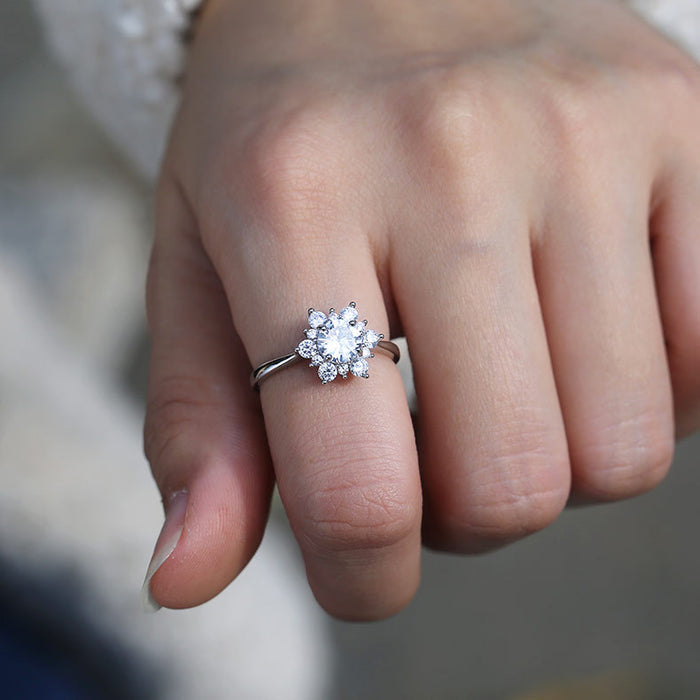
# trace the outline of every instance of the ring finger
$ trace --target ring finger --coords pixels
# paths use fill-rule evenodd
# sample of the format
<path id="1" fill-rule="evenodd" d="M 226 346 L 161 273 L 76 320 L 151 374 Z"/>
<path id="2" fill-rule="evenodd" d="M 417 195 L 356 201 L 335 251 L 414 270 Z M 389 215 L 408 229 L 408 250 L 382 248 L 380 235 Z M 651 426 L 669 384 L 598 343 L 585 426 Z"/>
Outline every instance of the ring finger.
<path id="1" fill-rule="evenodd" d="M 407 257 L 395 260 L 395 292 L 413 361 L 420 415 L 420 456 L 425 498 L 425 540 L 432 546 L 450 551 L 473 552 L 501 545 L 548 525 L 560 512 L 568 497 L 569 471 L 565 437 L 532 270 L 527 225 L 520 208 L 466 206 L 465 216 L 455 220 L 451 231 L 442 231 L 429 241 L 419 234 L 409 237 L 423 249 L 418 256 L 409 244 L 403 250 Z M 495 201 L 515 200 L 494 189 Z"/>

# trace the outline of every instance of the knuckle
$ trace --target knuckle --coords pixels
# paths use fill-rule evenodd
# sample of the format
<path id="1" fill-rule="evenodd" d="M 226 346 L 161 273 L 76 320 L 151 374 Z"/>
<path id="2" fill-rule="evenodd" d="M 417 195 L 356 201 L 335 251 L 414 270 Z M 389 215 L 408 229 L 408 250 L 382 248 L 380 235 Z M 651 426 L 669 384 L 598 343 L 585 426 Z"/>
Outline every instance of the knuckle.
<path id="1" fill-rule="evenodd" d="M 500 485 L 496 493 L 480 502 L 475 503 L 468 513 L 464 513 L 464 527 L 469 534 L 481 540 L 502 541 L 510 541 L 522 538 L 545 528 L 555 521 L 565 506 L 568 489 L 556 487 L 549 488 L 531 483 L 537 479 L 518 477 Z"/>
<path id="2" fill-rule="evenodd" d="M 569 492 L 569 463 L 564 449 L 559 452 L 543 440 L 523 438 L 513 441 L 498 453 L 483 461 L 481 467 L 473 470 L 469 483 L 453 491 L 441 508 L 447 532 L 457 533 L 459 538 L 464 542 L 494 543 L 510 541 L 521 538 L 547 527 L 557 518 L 565 506 Z"/>
<path id="3" fill-rule="evenodd" d="M 654 61 L 630 68 L 625 76 L 629 84 L 636 89 L 636 94 L 641 101 L 639 113 L 648 115 L 648 120 L 657 130 L 661 125 L 664 135 L 670 128 L 674 132 L 679 128 L 694 128 L 700 115 L 700 69 L 692 60 L 674 50 L 671 55 L 657 57 Z"/>
<path id="4" fill-rule="evenodd" d="M 343 132 L 335 125 L 335 117 L 326 109 L 308 106 L 273 126 L 267 125 L 249 138 L 243 147 L 242 162 L 251 196 L 259 214 L 276 224 L 287 222 L 306 223 L 326 214 L 335 202 L 340 191 L 339 180 L 342 170 L 338 165 L 342 160 L 338 153 L 341 147 L 338 135 Z M 286 227 L 274 226 L 274 230 L 286 231 Z"/>
<path id="5" fill-rule="evenodd" d="M 480 111 L 475 90 L 458 90 L 443 81 L 438 81 L 434 87 L 422 90 L 407 106 L 407 114 L 404 119 L 408 126 L 407 132 L 410 136 L 412 149 L 431 170 L 457 179 L 460 184 L 465 184 L 468 180 L 468 175 L 473 169 L 473 162 L 489 136 L 483 126 L 484 122 L 475 112 Z"/>
<path id="6" fill-rule="evenodd" d="M 321 478 L 321 483 L 303 502 L 300 515 L 304 539 L 314 550 L 337 553 L 362 550 L 376 550 L 390 547 L 407 538 L 417 525 L 420 515 L 413 496 L 409 492 L 394 466 L 383 468 L 375 462 L 372 476 L 362 475 L 352 476 L 352 466 L 347 464 L 327 470 Z"/>
<path id="7" fill-rule="evenodd" d="M 681 60 L 673 59 L 662 62 L 657 68 L 652 78 L 652 87 L 657 95 L 661 93 L 672 99 L 678 99 L 687 105 L 693 105 L 697 108 L 700 104 L 700 69 L 697 64 L 683 56 Z"/>
<path id="8" fill-rule="evenodd" d="M 582 71 L 566 70 L 563 76 L 548 76 L 555 81 L 556 89 L 551 89 L 551 79 L 539 89 L 538 98 L 540 122 L 553 148 L 552 156 L 565 173 L 564 166 L 578 162 L 582 164 L 609 156 L 611 137 L 618 138 L 627 132 L 629 121 L 619 118 L 624 114 L 638 116 L 640 126 L 658 127 L 659 122 L 668 123 L 670 114 L 690 114 L 696 117 L 700 111 L 700 70 L 690 61 L 675 56 L 655 61 L 643 61 L 638 65 L 617 65 L 614 81 L 601 79 L 599 71 L 592 69 Z"/>
<path id="9" fill-rule="evenodd" d="M 557 85 L 558 89 L 546 92 L 541 101 L 541 118 L 544 129 L 548 136 L 547 141 L 552 147 L 551 156 L 557 159 L 562 171 L 567 172 L 566 166 L 571 163 L 586 163 L 592 156 L 601 157 L 605 155 L 607 147 L 604 136 L 607 130 L 599 128 L 605 118 L 604 113 L 603 100 L 596 85 L 592 85 L 590 80 L 582 80 L 574 83 L 561 82 Z"/>
<path id="10" fill-rule="evenodd" d="M 483 543 L 504 543 L 517 540 L 544 529 L 555 521 L 564 507 L 564 502 L 559 492 L 534 490 L 523 493 L 506 488 L 500 495 L 482 503 L 476 503 L 465 517 L 463 528 L 468 534 L 470 539 L 475 539 Z"/>
<path id="11" fill-rule="evenodd" d="M 663 421 L 656 415 L 647 415 L 625 420 L 603 430 L 598 438 L 587 442 L 586 447 L 572 454 L 577 480 L 577 489 L 600 500 L 614 500 L 628 498 L 645 492 L 657 486 L 663 479 L 671 465 L 674 449 L 673 431 L 668 421 Z"/>

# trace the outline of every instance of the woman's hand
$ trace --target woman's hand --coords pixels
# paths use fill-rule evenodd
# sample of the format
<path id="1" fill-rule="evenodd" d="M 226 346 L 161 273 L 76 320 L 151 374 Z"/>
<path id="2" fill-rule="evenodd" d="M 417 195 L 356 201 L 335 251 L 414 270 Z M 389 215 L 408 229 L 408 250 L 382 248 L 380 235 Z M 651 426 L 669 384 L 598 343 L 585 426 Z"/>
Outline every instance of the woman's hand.
<path id="1" fill-rule="evenodd" d="M 686 434 L 700 426 L 700 71 L 691 59 L 617 3 L 604 0 L 479 0 L 427 3 L 420 0 L 209 0 L 196 32 L 184 83 L 184 97 L 161 173 L 148 301 L 153 347 L 146 432 L 146 451 L 167 508 L 173 499 L 158 560 L 179 544 L 150 581 L 153 598 L 169 607 L 193 606 L 213 597 L 239 573 L 257 548 L 265 526 L 274 476 L 304 557 L 311 586 L 321 605 L 334 616 L 351 619 L 382 619 L 407 604 L 418 584 L 421 536 L 430 547 L 455 552 L 479 552 L 511 542 L 552 523 L 567 502 L 613 501 L 639 494 L 660 483 L 671 462 L 675 431 Z M 305 325 L 307 308 L 344 307 L 352 299 L 378 332 L 408 337 L 420 411 L 417 442 L 398 370 L 387 357 L 376 356 L 369 378 L 322 384 L 305 362 L 268 379 L 257 396 L 247 385 L 250 367 L 294 349 Z"/>

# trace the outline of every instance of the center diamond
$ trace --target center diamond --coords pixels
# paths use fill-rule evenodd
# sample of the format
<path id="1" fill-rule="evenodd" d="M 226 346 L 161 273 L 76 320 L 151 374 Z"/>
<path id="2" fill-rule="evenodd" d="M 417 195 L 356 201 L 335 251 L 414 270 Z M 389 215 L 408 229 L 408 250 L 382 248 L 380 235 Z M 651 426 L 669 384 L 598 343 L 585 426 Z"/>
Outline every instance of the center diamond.
<path id="1" fill-rule="evenodd" d="M 341 318 L 336 318 L 331 320 L 325 325 L 318 330 L 317 344 L 319 351 L 324 358 L 330 354 L 333 361 L 343 363 L 349 362 L 351 358 L 357 354 L 358 337 L 353 328 L 348 322 Z"/>
<path id="2" fill-rule="evenodd" d="M 351 375 L 364 378 L 369 378 L 367 359 L 375 357 L 371 349 L 380 346 L 384 336 L 368 328 L 367 322 L 358 320 L 358 313 L 355 302 L 352 302 L 338 313 L 331 307 L 328 315 L 312 308 L 308 309 L 308 328 L 304 330 L 305 337 L 294 350 L 299 357 L 310 360 L 310 366 L 317 368 L 318 375 L 323 384 L 334 381 L 338 377 L 345 379 Z"/>

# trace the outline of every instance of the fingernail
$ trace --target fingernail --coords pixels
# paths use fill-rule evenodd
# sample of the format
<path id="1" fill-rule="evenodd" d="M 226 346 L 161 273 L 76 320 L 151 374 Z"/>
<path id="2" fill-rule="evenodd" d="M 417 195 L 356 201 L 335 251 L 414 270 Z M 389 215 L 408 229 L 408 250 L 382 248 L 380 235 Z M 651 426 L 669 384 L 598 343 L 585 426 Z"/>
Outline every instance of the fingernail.
<path id="1" fill-rule="evenodd" d="M 154 552 L 148 568 L 142 589 L 142 601 L 144 610 L 148 612 L 157 612 L 161 607 L 153 598 L 150 587 L 151 580 L 158 570 L 174 551 L 180 539 L 183 530 L 187 505 L 187 492 L 183 490 L 173 495 L 165 507 L 166 513 L 165 521 L 155 546 Z"/>

